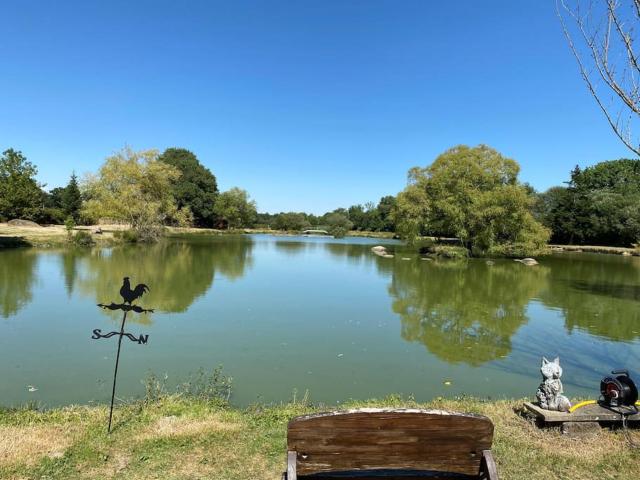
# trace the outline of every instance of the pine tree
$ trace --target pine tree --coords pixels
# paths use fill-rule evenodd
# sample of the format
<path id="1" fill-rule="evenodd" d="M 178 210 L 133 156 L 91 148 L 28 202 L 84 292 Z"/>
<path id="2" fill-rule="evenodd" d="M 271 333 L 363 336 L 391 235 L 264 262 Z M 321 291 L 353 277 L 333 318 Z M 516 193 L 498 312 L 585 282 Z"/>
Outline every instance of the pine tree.
<path id="1" fill-rule="evenodd" d="M 74 171 L 71 176 L 69 183 L 65 188 L 62 197 L 62 207 L 65 214 L 66 215 L 73 218 L 75 222 L 78 222 L 82 205 L 81 193 L 78 186 L 77 177 Z"/>

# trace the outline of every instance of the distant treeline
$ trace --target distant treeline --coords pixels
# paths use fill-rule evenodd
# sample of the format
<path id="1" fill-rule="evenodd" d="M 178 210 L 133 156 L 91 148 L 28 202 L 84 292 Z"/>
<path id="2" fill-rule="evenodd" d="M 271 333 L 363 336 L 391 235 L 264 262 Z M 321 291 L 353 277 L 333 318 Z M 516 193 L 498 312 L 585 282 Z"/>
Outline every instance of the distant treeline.
<path id="1" fill-rule="evenodd" d="M 537 200 L 534 206 L 534 215 L 552 231 L 552 242 L 567 244 L 627 246 L 640 242 L 640 159 L 621 159 L 602 162 L 584 169 L 576 166 L 572 172 L 566 186 L 553 187 L 543 193 L 537 195 Z"/>
<path id="2" fill-rule="evenodd" d="M 264 213 L 258 213 L 256 222 L 256 226 L 260 228 L 269 228 L 287 231 L 301 231 L 312 228 L 319 229 L 326 229 L 335 233 L 336 229 L 381 232 L 395 232 L 395 223 L 393 214 L 396 204 L 396 198 L 390 195 L 381 198 L 377 205 L 371 202 L 351 206 L 347 208 L 338 208 L 319 216 L 302 212 L 282 212 L 274 214 Z"/>
<path id="3" fill-rule="evenodd" d="M 245 190 L 235 188 L 219 193 L 215 176 L 190 150 L 171 147 L 162 153 L 152 150 L 137 152 L 127 148 L 107 158 L 96 174 L 88 174 L 80 180 L 72 172 L 67 186 L 48 190 L 36 181 L 37 168 L 18 151 L 9 148 L 0 156 L 0 222 L 20 217 L 44 224 L 114 222 L 128 223 L 144 237 L 155 239 L 164 224 L 229 229 L 257 227 L 288 231 L 324 229 L 336 236 L 344 236 L 348 230 L 394 232 L 411 241 L 422 235 L 458 238 L 465 249 L 478 254 L 518 255 L 539 252 L 549 240 L 555 243 L 630 246 L 640 241 L 640 159 L 624 159 L 602 162 L 582 170 L 576 166 L 565 186 L 558 186 L 541 193 L 518 180 L 519 164 L 487 146 L 469 147 L 462 145 L 447 150 L 426 167 L 416 167 L 409 170 L 407 187 L 396 195 L 383 196 L 376 205 L 371 202 L 333 210 L 322 215 L 300 212 L 258 213 L 256 204 Z"/>

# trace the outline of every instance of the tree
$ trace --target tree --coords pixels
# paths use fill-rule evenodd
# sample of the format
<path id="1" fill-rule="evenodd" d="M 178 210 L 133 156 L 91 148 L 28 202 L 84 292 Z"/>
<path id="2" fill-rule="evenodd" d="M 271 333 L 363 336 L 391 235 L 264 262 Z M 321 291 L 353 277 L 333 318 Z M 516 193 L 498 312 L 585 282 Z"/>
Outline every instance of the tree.
<path id="1" fill-rule="evenodd" d="M 353 223 L 349 220 L 348 216 L 341 212 L 341 211 L 345 209 L 338 209 L 333 212 L 326 215 L 324 221 L 328 226 L 328 233 L 332 235 L 336 238 L 340 238 L 344 237 L 349 230 L 353 227 Z"/>
<path id="2" fill-rule="evenodd" d="M 231 229 L 251 226 L 255 221 L 257 217 L 256 202 L 249 199 L 248 193 L 240 188 L 234 187 L 227 191 L 220 194 L 214 206 L 214 213 L 217 218 L 218 225 Z"/>
<path id="3" fill-rule="evenodd" d="M 570 188 L 559 186 L 549 188 L 546 192 L 539 194 L 537 205 L 537 213 L 540 221 L 552 231 L 551 239 L 554 243 L 571 244 L 575 242 L 580 236 L 577 226 L 577 219 L 574 213 L 574 195 Z"/>
<path id="4" fill-rule="evenodd" d="M 195 225 L 202 227 L 212 227 L 214 222 L 214 206 L 218 192 L 216 177 L 207 168 L 202 165 L 194 154 L 188 150 L 180 148 L 168 148 L 160 155 L 159 160 L 178 169 L 182 174 L 173 184 L 173 194 L 179 208 L 188 207 L 192 212 Z"/>
<path id="5" fill-rule="evenodd" d="M 287 213 L 280 213 L 276 215 L 273 223 L 274 229 L 289 231 L 289 230 L 296 231 L 303 231 L 311 226 L 304 213 L 289 212 Z"/>
<path id="6" fill-rule="evenodd" d="M 180 176 L 178 169 L 158 160 L 158 153 L 154 150 L 136 152 L 128 147 L 106 159 L 97 176 L 89 177 L 83 185 L 84 192 L 87 199 L 82 210 L 83 215 L 96 220 L 106 219 L 128 223 L 142 241 L 154 241 L 161 235 L 163 225 L 170 224 L 186 225 L 190 222 L 191 214 L 188 208 L 178 209 L 172 193 L 172 185 Z"/>
<path id="7" fill-rule="evenodd" d="M 396 207 L 396 197 L 389 195 L 381 198 L 376 208 L 377 210 L 381 225 L 379 230 L 391 232 L 395 231 L 395 224 L 393 216 L 393 212 Z"/>
<path id="8" fill-rule="evenodd" d="M 38 212 L 42 209 L 43 197 L 41 187 L 36 180 L 37 169 L 19 150 L 7 149 L 0 158 L 0 216 L 9 219 L 19 218 L 32 220 L 37 218 Z"/>
<path id="9" fill-rule="evenodd" d="M 367 230 L 367 213 L 362 205 L 358 204 L 359 205 L 354 205 L 348 208 L 348 218 L 352 223 L 355 230 Z"/>
<path id="10" fill-rule="evenodd" d="M 63 198 L 65 190 L 65 187 L 56 187 L 51 190 L 46 196 L 45 205 L 50 208 L 57 208 L 62 210 L 63 206 Z"/>
<path id="11" fill-rule="evenodd" d="M 409 186 L 398 195 L 396 217 L 399 232 L 411 241 L 423 233 L 454 236 L 467 248 L 477 254 L 531 255 L 543 250 L 549 237 L 549 231 L 534 219 L 530 211 L 534 198 L 517 179 L 519 167 L 516 161 L 504 157 L 497 151 L 485 145 L 471 147 L 460 145 L 444 152 L 429 166 L 424 168 L 414 167 L 409 172 Z"/>
<path id="12" fill-rule="evenodd" d="M 582 170 L 577 166 L 571 173 L 571 179 L 568 183 L 568 187 L 555 187 L 542 194 L 543 222 L 553 231 L 553 241 L 560 243 L 579 244 L 614 245 L 627 246 L 640 240 L 640 160 L 621 159 L 613 161 L 602 162 Z"/>
<path id="13" fill-rule="evenodd" d="M 64 189 L 61 195 L 61 206 L 66 216 L 72 218 L 77 223 L 80 217 L 80 213 L 82 206 L 82 202 L 81 193 L 78 185 L 77 178 L 74 171 L 71 176 L 69 183 Z"/>
<path id="14" fill-rule="evenodd" d="M 589 90 L 614 132 L 627 148 L 640 156 L 640 143 L 637 132 L 633 128 L 640 118 L 640 100 L 638 80 L 640 73 L 640 62 L 635 44 L 637 31 L 640 26 L 640 0 L 607 0 L 600 2 L 589 0 L 556 0 L 556 9 L 570 48 L 577 61 L 581 75 Z"/>

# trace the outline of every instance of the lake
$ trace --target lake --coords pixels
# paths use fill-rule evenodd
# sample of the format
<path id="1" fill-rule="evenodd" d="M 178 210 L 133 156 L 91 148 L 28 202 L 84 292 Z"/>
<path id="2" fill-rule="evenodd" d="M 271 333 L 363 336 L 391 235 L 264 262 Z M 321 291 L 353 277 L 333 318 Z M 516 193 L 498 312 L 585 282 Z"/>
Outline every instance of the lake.
<path id="1" fill-rule="evenodd" d="M 210 369 L 220 364 L 233 379 L 232 403 L 245 406 L 254 402 L 285 401 L 308 390 L 312 401 L 336 404 L 351 398 L 364 399 L 395 393 L 414 396 L 417 400 L 464 394 L 495 398 L 533 396 L 540 380 L 540 357 L 560 355 L 566 394 L 573 396 L 597 397 L 600 378 L 614 368 L 628 367 L 640 382 L 640 258 L 580 253 L 564 253 L 542 258 L 538 266 L 528 267 L 511 260 L 428 261 L 407 252 L 400 243 L 375 239 L 278 236 L 196 236 L 172 238 L 155 245 L 78 250 L 10 249 L 0 252 L 0 404 L 16 405 L 34 401 L 44 406 L 109 402 L 117 338 L 91 340 L 92 330 L 99 327 L 103 333 L 119 329 L 120 315 L 97 308 L 96 303 L 120 302 L 119 291 L 124 276 L 149 285 L 151 290 L 138 304 L 156 310 L 153 314 L 129 313 L 126 332 L 149 335 L 148 345 L 139 345 L 124 338 L 118 385 L 119 399 L 144 395 L 143 379 L 151 372 L 166 378 L 171 387 L 202 367 Z M 380 258 L 370 252 L 379 243 L 397 250 L 395 258 Z"/>

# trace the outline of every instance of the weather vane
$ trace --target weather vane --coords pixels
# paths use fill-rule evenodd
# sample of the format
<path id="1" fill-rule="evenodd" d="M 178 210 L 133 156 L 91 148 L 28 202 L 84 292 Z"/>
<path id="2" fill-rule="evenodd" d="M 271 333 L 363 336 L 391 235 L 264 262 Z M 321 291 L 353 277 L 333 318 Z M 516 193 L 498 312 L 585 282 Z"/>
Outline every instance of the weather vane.
<path id="1" fill-rule="evenodd" d="M 125 333 L 124 329 L 128 312 L 133 311 L 137 313 L 145 313 L 149 312 L 153 313 L 153 309 L 145 309 L 132 303 L 134 301 L 142 297 L 143 293 L 151 291 L 146 284 L 138 284 L 132 291 L 129 277 L 124 277 L 120 293 L 123 299 L 123 303 L 117 304 L 113 302 L 109 304 L 98 304 L 98 306 L 104 309 L 115 310 L 123 310 L 123 316 L 120 331 L 113 331 L 102 335 L 101 329 L 94 329 L 91 338 L 94 339 L 109 338 L 118 335 L 118 346 L 114 373 L 108 427 L 108 433 L 111 433 L 112 418 L 116 385 L 121 347 L 123 337 L 126 337 L 140 345 L 147 343 L 149 335 L 145 335 L 141 334 L 137 337 L 130 333 Z"/>

